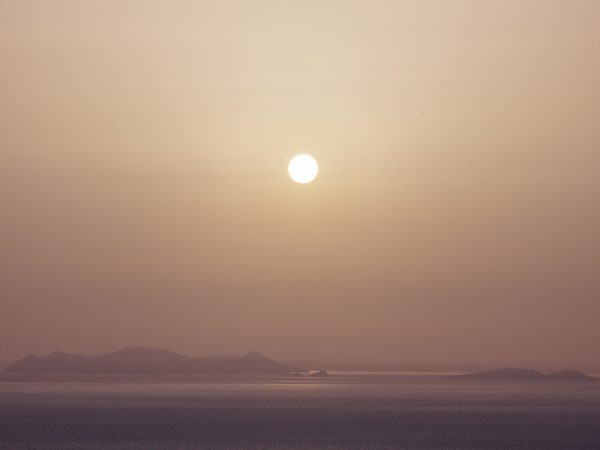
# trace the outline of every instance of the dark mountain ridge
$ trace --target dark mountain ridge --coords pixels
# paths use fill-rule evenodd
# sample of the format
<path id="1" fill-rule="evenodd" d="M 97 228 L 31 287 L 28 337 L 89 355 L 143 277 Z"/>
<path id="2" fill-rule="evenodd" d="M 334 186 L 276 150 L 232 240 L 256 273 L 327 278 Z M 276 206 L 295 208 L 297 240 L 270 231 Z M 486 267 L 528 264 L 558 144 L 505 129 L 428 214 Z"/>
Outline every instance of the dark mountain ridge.
<path id="1" fill-rule="evenodd" d="M 31 354 L 24 357 L 5 369 L 6 372 L 40 373 L 183 373 L 282 374 L 294 369 L 278 363 L 255 351 L 242 356 L 219 355 L 204 357 L 189 357 L 165 349 L 140 347 L 131 347 L 95 356 L 88 356 L 58 352 L 51 353 L 44 357 Z"/>

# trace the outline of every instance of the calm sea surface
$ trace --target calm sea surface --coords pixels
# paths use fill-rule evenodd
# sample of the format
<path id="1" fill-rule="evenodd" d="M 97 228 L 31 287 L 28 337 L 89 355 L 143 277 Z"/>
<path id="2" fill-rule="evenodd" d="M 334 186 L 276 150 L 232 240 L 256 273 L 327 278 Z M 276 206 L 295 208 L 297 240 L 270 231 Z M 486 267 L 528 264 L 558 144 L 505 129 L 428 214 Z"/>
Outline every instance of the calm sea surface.
<path id="1" fill-rule="evenodd" d="M 532 448 L 545 449 L 600 449 L 600 382 L 508 381 L 477 381 L 448 378 L 439 374 L 357 373 L 335 373 L 328 379 L 307 378 L 113 377 L 93 376 L 75 378 L 56 376 L 50 381 L 30 377 L 26 380 L 7 375 L 0 377 L 0 449 L 181 449 L 196 448 L 219 449 L 376 449 L 395 448 L 418 449 Z"/>

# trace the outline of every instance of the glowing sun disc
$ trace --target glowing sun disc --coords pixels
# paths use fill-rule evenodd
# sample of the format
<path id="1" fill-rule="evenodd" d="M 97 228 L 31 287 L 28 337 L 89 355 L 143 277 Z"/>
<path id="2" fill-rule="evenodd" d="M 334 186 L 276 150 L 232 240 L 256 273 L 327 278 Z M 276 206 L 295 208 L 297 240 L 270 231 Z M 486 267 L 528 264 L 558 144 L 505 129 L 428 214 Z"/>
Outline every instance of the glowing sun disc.
<path id="1" fill-rule="evenodd" d="M 290 162 L 288 166 L 288 172 L 293 181 L 302 184 L 306 184 L 312 182 L 317 177 L 319 169 L 317 161 L 312 156 L 303 154 L 294 157 Z"/>

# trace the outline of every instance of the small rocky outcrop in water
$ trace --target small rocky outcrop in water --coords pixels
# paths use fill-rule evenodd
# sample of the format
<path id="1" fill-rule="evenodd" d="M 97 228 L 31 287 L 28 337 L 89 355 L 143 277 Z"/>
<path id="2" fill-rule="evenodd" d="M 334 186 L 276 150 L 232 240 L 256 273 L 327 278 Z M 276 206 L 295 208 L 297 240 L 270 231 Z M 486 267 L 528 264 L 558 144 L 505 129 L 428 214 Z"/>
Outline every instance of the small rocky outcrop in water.
<path id="1" fill-rule="evenodd" d="M 295 377 L 327 377 L 330 375 L 324 370 L 317 370 L 319 371 L 301 372 L 292 372 L 288 373 L 288 376 Z"/>

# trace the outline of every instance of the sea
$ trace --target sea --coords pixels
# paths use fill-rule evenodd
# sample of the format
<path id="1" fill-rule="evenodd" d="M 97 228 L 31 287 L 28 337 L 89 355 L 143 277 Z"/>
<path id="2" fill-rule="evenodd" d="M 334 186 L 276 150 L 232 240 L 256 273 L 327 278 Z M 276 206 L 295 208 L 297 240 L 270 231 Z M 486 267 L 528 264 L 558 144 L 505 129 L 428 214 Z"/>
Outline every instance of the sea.
<path id="1" fill-rule="evenodd" d="M 600 382 L 533 380 L 478 380 L 458 378 L 439 373 L 363 372 L 331 372 L 328 378 L 305 377 L 177 376 L 56 375 L 52 376 L 1 374 L 0 379 L 0 449 L 12 449 L 333 449 L 600 449 Z"/>

